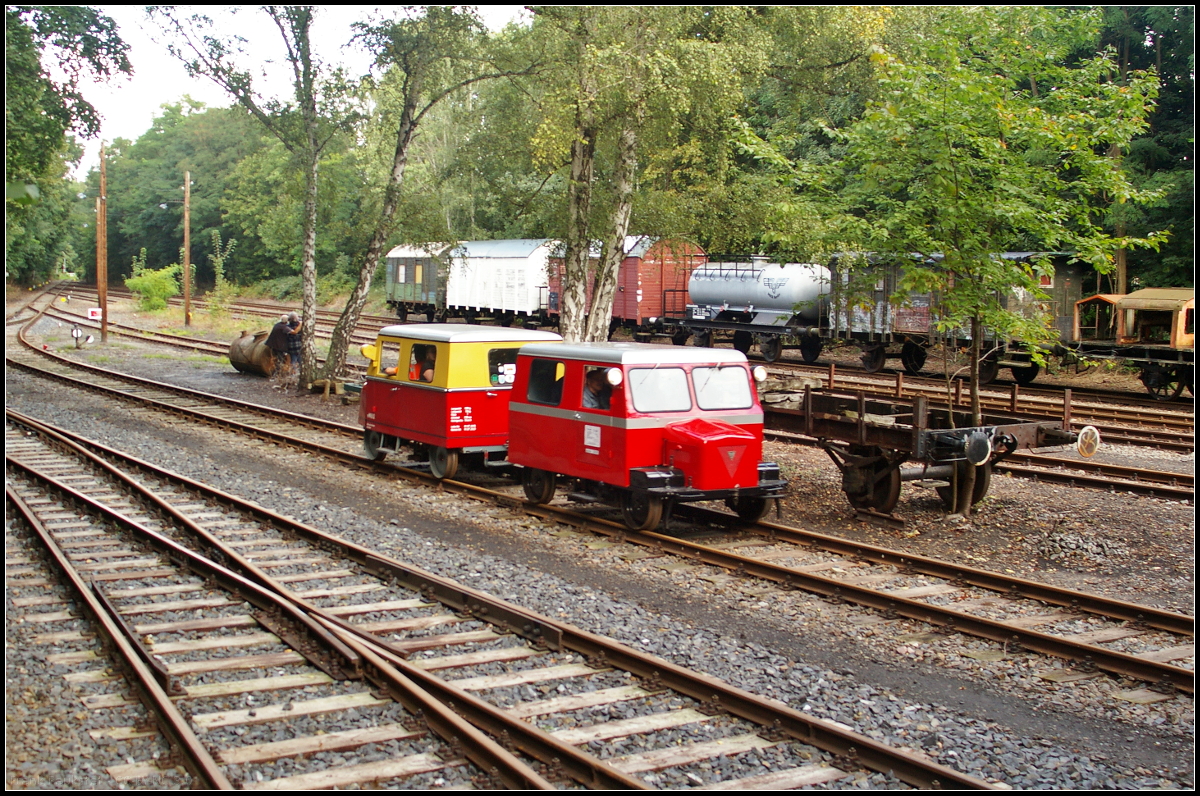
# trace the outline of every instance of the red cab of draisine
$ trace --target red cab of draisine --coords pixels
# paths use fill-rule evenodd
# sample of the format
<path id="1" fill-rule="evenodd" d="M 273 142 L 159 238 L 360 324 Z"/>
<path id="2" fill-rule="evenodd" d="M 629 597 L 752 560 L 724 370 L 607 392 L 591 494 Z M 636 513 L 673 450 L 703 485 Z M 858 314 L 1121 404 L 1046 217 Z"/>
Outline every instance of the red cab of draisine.
<path id="1" fill-rule="evenodd" d="M 541 472 L 579 479 L 673 503 L 699 500 L 780 497 L 785 484 L 780 478 L 777 465 L 762 463 L 763 412 L 754 387 L 754 376 L 743 354 L 732 350 L 625 343 L 527 345 L 519 355 L 510 411 L 510 462 Z"/>

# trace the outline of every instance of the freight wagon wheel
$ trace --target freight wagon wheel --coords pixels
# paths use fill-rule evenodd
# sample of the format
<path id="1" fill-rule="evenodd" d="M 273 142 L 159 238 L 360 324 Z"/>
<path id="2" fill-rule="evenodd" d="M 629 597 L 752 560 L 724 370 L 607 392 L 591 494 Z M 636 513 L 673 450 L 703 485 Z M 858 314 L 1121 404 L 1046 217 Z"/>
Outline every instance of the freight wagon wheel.
<path id="1" fill-rule="evenodd" d="M 902 364 L 906 373 L 911 376 L 918 376 L 927 360 L 927 352 L 925 348 L 916 343 L 906 342 L 903 347 L 901 354 L 901 358 Z"/>
<path id="2" fill-rule="evenodd" d="M 522 485 L 526 496 L 529 501 L 536 504 L 543 504 L 548 503 L 553 499 L 556 489 L 556 474 L 534 468 L 523 468 L 521 475 Z"/>
<path id="3" fill-rule="evenodd" d="M 681 328 L 673 333 L 672 338 L 672 343 L 677 346 L 685 346 L 691 333 L 686 329 Z"/>
<path id="4" fill-rule="evenodd" d="M 633 531 L 652 530 L 658 527 L 661 522 L 663 514 L 663 499 L 657 496 L 653 496 L 638 492 L 627 491 L 622 494 L 621 510 L 624 523 Z"/>
<path id="5" fill-rule="evenodd" d="M 703 330 L 695 333 L 693 338 L 694 346 L 708 348 L 712 347 L 712 334 L 711 330 Z"/>
<path id="6" fill-rule="evenodd" d="M 887 460 L 882 458 L 872 463 L 866 463 L 862 466 L 843 471 L 843 490 L 850 504 L 857 509 L 871 509 L 884 513 L 890 513 L 897 505 L 901 491 L 901 474 L 898 466 L 880 480 L 874 480 L 881 471 L 889 466 Z M 880 448 L 853 446 L 850 451 L 856 456 L 880 455 Z"/>
<path id="7" fill-rule="evenodd" d="M 366 430 L 364 434 L 364 453 L 367 459 L 374 461 L 381 461 L 387 456 L 387 451 L 380 449 L 383 442 L 383 433 L 371 430 Z"/>
<path id="8" fill-rule="evenodd" d="M 864 368 L 867 373 L 876 373 L 883 369 L 886 359 L 886 349 L 882 346 L 878 346 L 863 351 L 861 358 Z"/>
<path id="9" fill-rule="evenodd" d="M 760 351 L 765 361 L 770 362 L 774 362 L 778 360 L 782 353 L 782 344 L 780 336 L 770 335 L 761 338 L 759 344 Z"/>
<path id="10" fill-rule="evenodd" d="M 819 338 L 805 337 L 800 341 L 800 351 L 803 361 L 807 364 L 814 364 L 819 358 L 823 348 L 823 343 Z"/>
<path id="11" fill-rule="evenodd" d="M 733 347 L 738 351 L 744 354 L 748 354 L 753 344 L 753 336 L 750 332 L 744 331 L 735 331 L 733 339 Z"/>
<path id="12" fill-rule="evenodd" d="M 1010 369 L 1014 380 L 1019 384 L 1023 386 L 1027 386 L 1033 383 L 1040 371 L 1040 366 L 1035 362 L 1030 362 L 1027 367 L 1013 367 Z"/>
<path id="13" fill-rule="evenodd" d="M 992 468 L 990 463 L 985 463 L 976 467 L 975 474 L 975 480 L 972 491 L 972 506 L 978 504 L 989 492 Z M 935 491 L 948 511 L 953 511 L 955 507 L 955 497 L 953 485 L 944 487 L 937 487 Z M 966 467 L 971 466 L 965 461 L 961 461 L 956 464 L 957 478 L 965 478 Z"/>
<path id="14" fill-rule="evenodd" d="M 1177 369 L 1162 369 L 1157 368 L 1144 370 L 1141 378 L 1148 391 L 1157 401 L 1172 401 L 1179 398 L 1187 384 Z"/>
<path id="15" fill-rule="evenodd" d="M 440 479 L 451 478 L 456 474 L 459 463 L 459 450 L 449 450 L 443 447 L 430 447 L 429 454 L 430 473 L 436 478 Z"/>
<path id="16" fill-rule="evenodd" d="M 758 522 L 767 512 L 770 502 L 765 498 L 760 498 L 740 496 L 736 498 L 729 498 L 725 500 L 726 507 L 735 512 L 739 518 L 748 523 Z"/>
<path id="17" fill-rule="evenodd" d="M 998 375 L 1000 367 L 998 359 L 991 357 L 985 357 L 979 361 L 979 373 L 978 384 L 985 385 L 992 383 Z"/>

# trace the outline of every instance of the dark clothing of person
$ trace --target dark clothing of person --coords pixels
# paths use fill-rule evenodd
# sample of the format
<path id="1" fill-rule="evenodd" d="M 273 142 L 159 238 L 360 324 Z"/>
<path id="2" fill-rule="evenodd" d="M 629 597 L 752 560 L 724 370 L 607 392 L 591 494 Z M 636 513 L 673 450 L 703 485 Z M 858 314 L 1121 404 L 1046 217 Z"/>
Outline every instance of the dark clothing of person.
<path id="1" fill-rule="evenodd" d="M 291 327 L 285 321 L 280 321 L 275 324 L 265 342 L 267 347 L 278 353 L 286 353 L 288 350 L 288 341 L 291 334 Z"/>
<path id="2" fill-rule="evenodd" d="M 273 351 L 275 367 L 277 371 L 287 362 L 288 349 L 288 343 L 291 336 L 291 327 L 284 320 L 275 324 L 264 344 Z"/>
<path id="3" fill-rule="evenodd" d="M 300 332 L 300 322 L 296 321 L 294 325 L 288 326 L 291 331 L 287 339 L 287 349 L 293 368 L 298 369 L 300 364 L 302 349 L 302 336 Z"/>

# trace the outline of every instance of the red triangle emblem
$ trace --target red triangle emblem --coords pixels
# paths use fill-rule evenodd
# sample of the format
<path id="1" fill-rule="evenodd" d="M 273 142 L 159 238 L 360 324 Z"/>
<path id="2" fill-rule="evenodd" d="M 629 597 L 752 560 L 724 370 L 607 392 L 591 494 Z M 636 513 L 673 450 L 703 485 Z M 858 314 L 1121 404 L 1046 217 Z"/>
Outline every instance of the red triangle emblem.
<path id="1" fill-rule="evenodd" d="M 718 447 L 719 456 L 726 467 L 729 475 L 732 477 L 735 473 L 746 449 L 744 445 L 739 445 L 735 446 L 730 446 Z"/>

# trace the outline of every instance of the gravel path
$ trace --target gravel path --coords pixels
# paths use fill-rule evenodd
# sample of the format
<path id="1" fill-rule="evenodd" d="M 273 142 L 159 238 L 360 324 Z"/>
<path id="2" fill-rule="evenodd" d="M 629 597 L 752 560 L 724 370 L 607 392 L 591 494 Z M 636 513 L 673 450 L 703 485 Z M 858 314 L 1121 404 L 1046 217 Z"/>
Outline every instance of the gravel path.
<path id="1" fill-rule="evenodd" d="M 1051 686 L 1032 673 L 1049 665 L 1044 659 L 982 662 L 957 654 L 962 640 L 927 638 L 928 628 L 878 620 L 867 613 L 725 577 L 713 569 L 665 570 L 665 560 L 640 559 L 628 550 L 445 495 L 399 485 L 380 501 L 378 483 L 349 472 L 313 464 L 311 458 L 213 432 L 146 418 L 91 397 L 62 399 L 61 389 L 39 380 L 8 374 L 6 403 L 147 458 L 161 458 L 164 442 L 174 451 L 168 466 L 412 562 L 726 679 L 891 743 L 918 749 L 956 768 L 1018 787 L 1095 788 L 1189 787 L 1192 780 L 1192 701 L 1180 698 L 1155 705 L 1135 705 L 1110 698 L 1121 685 L 1102 677 L 1070 686 Z M 1170 502 L 1034 485 L 1001 477 L 971 530 L 941 523 L 932 495 L 906 494 L 898 511 L 910 519 L 905 531 L 891 532 L 851 523 L 833 469 L 818 452 L 775 450 L 797 489 L 789 503 L 789 522 L 934 555 L 957 553 L 982 566 L 1008 568 L 1065 586 L 1075 581 L 1112 595 L 1190 609 L 1193 511 Z M 142 359 L 136 343 L 127 348 L 91 352 L 162 379 L 356 422 L 356 408 L 279 392 L 266 382 L 205 361 Z M 70 728 L 79 703 L 66 688 L 41 704 L 47 718 L 9 726 L 9 749 L 43 746 L 47 722 Z M 1057 562 L 1038 553 L 1038 545 L 1069 533 L 1124 544 L 1101 555 L 1073 550 Z M 46 681 L 27 666 L 25 674 L 9 669 L 8 701 Z M 9 785 L 30 787 L 30 780 L 13 780 L 13 751 L 9 751 Z M 1137 522 L 1119 523 L 1133 504 L 1138 510 Z M 1146 559 L 1146 538 L 1162 547 Z M 881 784 L 865 774 L 857 781 L 864 787 Z"/>

